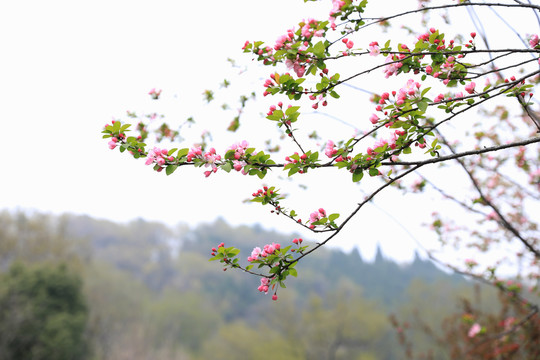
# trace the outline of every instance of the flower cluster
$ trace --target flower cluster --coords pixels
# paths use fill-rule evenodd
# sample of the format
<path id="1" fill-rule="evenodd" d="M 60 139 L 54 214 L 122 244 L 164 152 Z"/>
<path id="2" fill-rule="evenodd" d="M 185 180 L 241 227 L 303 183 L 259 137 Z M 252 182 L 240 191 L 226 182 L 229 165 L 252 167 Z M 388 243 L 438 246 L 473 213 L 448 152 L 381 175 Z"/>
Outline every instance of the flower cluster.
<path id="1" fill-rule="evenodd" d="M 218 169 L 218 164 L 221 160 L 221 155 L 217 154 L 215 148 L 210 148 L 209 152 L 203 153 L 201 147 L 196 145 L 188 152 L 187 157 L 187 162 L 194 162 L 202 164 L 206 167 L 211 167 L 211 170 L 205 171 L 204 174 L 207 177 L 211 175 L 212 173 L 216 173 Z"/>
<path id="2" fill-rule="evenodd" d="M 326 217 L 326 212 L 323 208 L 319 208 L 318 210 L 310 214 L 310 218 L 309 223 L 310 223 L 309 227 L 312 229 L 316 228 L 315 227 L 314 223 L 315 223 Z"/>
<path id="3" fill-rule="evenodd" d="M 190 162 L 191 162 L 195 159 L 201 159 L 203 158 L 202 154 L 202 150 L 200 146 L 194 146 L 188 153 L 187 157 L 187 161 Z"/>
<path id="4" fill-rule="evenodd" d="M 313 18 L 309 18 L 307 21 L 303 20 L 303 26 L 301 26 L 301 35 L 307 39 L 308 39 L 314 36 L 317 37 L 322 37 L 324 34 L 324 29 L 319 28 L 319 22 Z"/>
<path id="5" fill-rule="evenodd" d="M 151 96 L 152 99 L 157 100 L 159 97 L 162 91 L 163 90 L 156 90 L 154 87 L 153 90 L 152 88 L 148 94 Z"/>
<path id="6" fill-rule="evenodd" d="M 160 167 L 155 170 L 159 172 L 162 171 L 163 167 L 167 162 L 168 161 L 173 161 L 174 157 L 168 155 L 168 150 L 166 149 L 161 149 L 157 147 L 154 147 L 153 149 L 149 151 L 147 155 L 147 159 L 145 163 L 146 165 L 150 165 L 154 163 L 158 165 Z"/>
<path id="7" fill-rule="evenodd" d="M 335 148 L 335 145 L 333 141 L 329 140 L 326 144 L 325 151 L 325 155 L 330 158 L 332 158 L 337 154 L 338 150 L 338 149 Z"/>
<path id="8" fill-rule="evenodd" d="M 384 70 L 385 78 L 388 78 L 393 75 L 398 73 L 399 69 L 403 66 L 403 62 L 398 61 L 404 59 L 406 55 L 402 54 L 398 54 L 396 55 L 390 55 L 386 58 L 385 63 L 388 65 L 386 65 Z"/>
<path id="9" fill-rule="evenodd" d="M 119 138 L 113 137 L 112 136 L 111 141 L 108 142 L 109 149 L 115 149 L 115 148 L 118 144 L 117 145 L 118 139 Z"/>
<path id="10" fill-rule="evenodd" d="M 235 144 L 234 144 L 229 147 L 228 151 L 234 151 L 233 167 L 236 171 L 240 172 L 240 170 L 244 176 L 248 173 L 243 169 L 247 164 L 243 158 L 247 155 L 246 150 L 250 144 L 244 140 Z"/>
<path id="11" fill-rule="evenodd" d="M 264 245 L 262 251 L 260 247 L 255 247 L 252 252 L 251 255 L 246 259 L 250 262 L 261 260 L 261 258 L 265 258 L 270 255 L 274 254 L 276 250 L 280 250 L 281 246 L 279 243 L 274 243 L 270 244 Z"/>
<path id="12" fill-rule="evenodd" d="M 415 99 L 419 97 L 420 95 L 419 88 L 420 90 L 421 84 L 417 82 L 416 83 L 413 79 L 409 79 L 406 85 L 398 91 L 397 96 L 396 104 L 399 105 L 403 105 L 407 99 Z"/>

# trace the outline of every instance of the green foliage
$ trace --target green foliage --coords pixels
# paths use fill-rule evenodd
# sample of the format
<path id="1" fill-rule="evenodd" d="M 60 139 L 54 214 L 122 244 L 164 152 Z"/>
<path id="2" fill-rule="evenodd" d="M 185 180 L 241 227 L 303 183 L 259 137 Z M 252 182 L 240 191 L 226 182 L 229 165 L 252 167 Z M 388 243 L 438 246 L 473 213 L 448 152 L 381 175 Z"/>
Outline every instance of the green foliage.
<path id="1" fill-rule="evenodd" d="M 9 360 L 24 359 L 62 360 L 85 359 L 88 355 L 86 340 L 83 336 L 88 315 L 88 310 L 83 296 L 81 278 L 74 274 L 69 273 L 65 265 L 30 267 L 17 263 L 12 266 L 7 274 L 3 274 L 0 279 L 0 353 L 3 359 Z"/>

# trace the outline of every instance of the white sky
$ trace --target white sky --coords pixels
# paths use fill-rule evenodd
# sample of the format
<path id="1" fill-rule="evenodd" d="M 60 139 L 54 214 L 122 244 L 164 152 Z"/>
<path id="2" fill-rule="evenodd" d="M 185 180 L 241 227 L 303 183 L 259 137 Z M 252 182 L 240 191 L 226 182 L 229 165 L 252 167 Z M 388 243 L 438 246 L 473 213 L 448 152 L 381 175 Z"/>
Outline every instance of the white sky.
<path id="1" fill-rule="evenodd" d="M 54 213 L 71 212 L 124 222 L 137 217 L 174 224 L 180 222 L 191 224 L 211 221 L 220 216 L 233 224 L 257 223 L 286 232 L 298 229 L 260 206 L 241 203 L 263 183 L 257 178 L 217 174 L 206 180 L 199 170 L 182 169 L 169 177 L 154 172 L 141 161 L 136 161 L 123 154 L 109 150 L 100 133 L 102 126 L 114 117 L 122 117 L 126 110 L 172 113 L 182 118 L 201 112 L 203 89 L 216 88 L 230 70 L 225 58 L 242 59 L 241 47 L 246 40 L 265 40 L 271 43 L 286 30 L 308 16 L 304 2 L 300 0 L 158 1 L 70 1 L 5 1 L 0 3 L 0 106 L 1 132 L 0 209 L 35 209 Z M 369 206 L 332 245 L 348 249 L 358 245 L 365 258 L 373 257 L 377 241 L 381 241 L 384 252 L 399 260 L 411 260 L 415 244 L 392 218 L 415 225 L 410 227 L 417 239 L 428 239 L 432 235 L 416 225 L 429 219 L 430 208 L 419 207 L 411 212 L 405 201 L 398 201 L 389 193 L 376 202 L 384 211 Z M 321 205 L 313 193 L 300 191 L 291 198 L 302 202 L 307 209 L 302 217 L 308 218 L 309 212 L 323 206 L 329 212 L 341 212 L 343 217 L 362 198 L 349 183 L 349 177 L 340 186 L 329 189 L 327 185 L 332 180 L 323 174 L 322 183 L 308 177 L 305 182 L 315 181 L 315 191 L 336 194 Z M 154 87 L 163 90 L 163 100 L 158 104 L 150 100 L 147 92 Z M 232 118 L 221 119 L 215 115 L 215 128 L 225 128 Z M 268 105 L 262 105 L 256 111 L 265 113 Z M 327 14 L 329 4 L 323 4 L 323 14 Z M 181 147 L 190 147 L 194 139 Z M 245 121 L 266 121 L 249 118 Z"/>

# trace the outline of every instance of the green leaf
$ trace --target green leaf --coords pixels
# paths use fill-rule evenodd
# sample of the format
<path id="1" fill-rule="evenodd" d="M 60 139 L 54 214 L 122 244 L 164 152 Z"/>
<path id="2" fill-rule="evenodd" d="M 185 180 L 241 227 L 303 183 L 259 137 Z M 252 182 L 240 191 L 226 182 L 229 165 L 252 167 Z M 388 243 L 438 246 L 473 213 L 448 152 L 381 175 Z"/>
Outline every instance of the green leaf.
<path id="1" fill-rule="evenodd" d="M 340 98 L 340 95 L 338 94 L 333 90 L 329 92 L 330 96 L 337 99 Z"/>
<path id="2" fill-rule="evenodd" d="M 299 171 L 299 168 L 298 167 L 294 167 L 290 169 L 288 173 L 288 176 L 292 176 L 293 175 Z"/>
<path id="3" fill-rule="evenodd" d="M 188 148 L 184 148 L 179 150 L 178 151 L 177 157 L 179 158 L 185 156 L 189 153 L 189 149 Z"/>
<path id="4" fill-rule="evenodd" d="M 318 43 L 313 46 L 313 54 L 318 57 L 324 57 L 324 54 L 326 49 L 324 43 L 321 41 L 318 42 Z"/>
<path id="5" fill-rule="evenodd" d="M 358 182 L 362 179 L 364 174 L 362 173 L 364 172 L 354 172 L 353 175 L 353 182 Z"/>
<path id="6" fill-rule="evenodd" d="M 339 215 L 341 214 L 333 213 L 335 214 L 330 214 L 328 218 L 330 222 L 334 221 L 341 216 Z"/>
<path id="7" fill-rule="evenodd" d="M 301 107 L 299 106 L 293 106 L 289 108 L 288 107 L 286 111 L 285 110 L 285 115 L 289 116 L 296 112 L 297 112 L 297 110 Z"/>
<path id="8" fill-rule="evenodd" d="M 370 168 L 369 171 L 369 175 L 371 176 L 375 176 L 379 175 L 379 170 L 376 168 Z"/>
<path id="9" fill-rule="evenodd" d="M 297 270 L 293 268 L 291 268 L 289 266 L 289 270 L 288 270 L 290 275 L 296 277 L 297 277 Z"/>
<path id="10" fill-rule="evenodd" d="M 166 174 L 167 176 L 172 174 L 177 168 L 179 166 L 171 164 L 166 167 Z"/>
<path id="11" fill-rule="evenodd" d="M 422 112 L 426 112 L 428 105 L 428 103 L 424 101 L 420 101 L 417 105 L 420 111 L 421 110 Z"/>
<path id="12" fill-rule="evenodd" d="M 240 249 L 234 248 L 231 249 L 226 252 L 228 253 L 230 257 L 238 255 L 240 253 Z"/>
<path id="13" fill-rule="evenodd" d="M 226 164 L 221 165 L 221 170 L 222 168 L 225 172 L 229 173 L 232 169 L 232 164 L 229 162 L 224 163 Z"/>

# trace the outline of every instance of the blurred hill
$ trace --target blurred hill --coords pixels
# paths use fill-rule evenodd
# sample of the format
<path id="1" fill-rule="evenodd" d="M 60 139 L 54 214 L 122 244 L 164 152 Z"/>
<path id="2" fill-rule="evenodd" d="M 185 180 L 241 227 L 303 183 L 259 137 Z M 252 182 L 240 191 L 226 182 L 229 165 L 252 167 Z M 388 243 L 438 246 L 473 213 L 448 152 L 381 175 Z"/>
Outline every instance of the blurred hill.
<path id="1" fill-rule="evenodd" d="M 90 348 L 88 357 L 96 359 L 397 359 L 400 351 L 396 336 L 387 319 L 390 313 L 397 313 L 401 318 L 413 320 L 417 309 L 428 315 L 428 322 L 436 327 L 455 307 L 457 297 L 472 296 L 472 285 L 459 276 L 441 271 L 432 263 L 417 256 L 411 264 L 398 264 L 385 258 L 379 249 L 374 262 L 365 262 L 358 250 L 347 253 L 336 250 L 323 249 L 296 266 L 300 277 L 287 282 L 287 288 L 279 291 L 279 302 L 257 291 L 259 279 L 237 271 L 223 271 L 217 263 L 209 262 L 211 248 L 222 242 L 240 248 L 247 258 L 253 248 L 271 242 L 289 244 L 294 236 L 265 230 L 259 225 L 232 227 L 221 220 L 191 228 L 183 224 L 174 228 L 140 219 L 124 224 L 75 215 L 52 216 L 38 213 L 31 214 L 2 212 L 0 216 L 0 268 L 5 273 L 14 264 L 63 264 L 82 279 L 89 314 L 86 335 Z M 418 348 L 431 346 L 430 340 L 416 333 Z"/>

